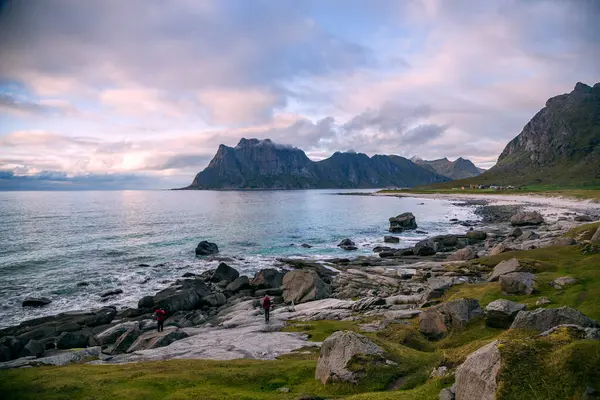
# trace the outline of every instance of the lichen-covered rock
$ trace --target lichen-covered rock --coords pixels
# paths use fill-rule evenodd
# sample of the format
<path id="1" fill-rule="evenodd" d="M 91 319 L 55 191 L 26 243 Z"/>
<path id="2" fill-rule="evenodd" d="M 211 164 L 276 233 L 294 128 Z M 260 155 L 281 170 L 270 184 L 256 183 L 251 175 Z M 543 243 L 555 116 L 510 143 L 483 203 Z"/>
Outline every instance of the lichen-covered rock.
<path id="1" fill-rule="evenodd" d="M 434 309 L 428 309 L 419 314 L 419 331 L 430 340 L 436 340 L 440 339 L 445 336 L 448 330 L 445 324 L 444 317 L 438 310 Z"/>
<path id="2" fill-rule="evenodd" d="M 498 386 L 497 379 L 501 366 L 501 355 L 498 347 L 499 341 L 494 341 L 476 351 L 468 356 L 464 363 L 457 368 L 456 375 L 455 395 L 457 400 L 495 400 Z"/>
<path id="3" fill-rule="evenodd" d="M 566 277 L 561 277 L 557 278 L 548 284 L 552 286 L 557 289 L 561 289 L 565 286 L 572 285 L 577 283 L 577 279 L 573 278 L 574 277 L 564 276 Z"/>
<path id="4" fill-rule="evenodd" d="M 511 326 L 511 329 L 518 329 L 516 328 L 536 330 L 540 332 L 546 331 L 556 326 L 564 324 L 571 324 L 583 327 L 597 327 L 598 323 L 577 310 L 569 307 L 562 307 L 560 308 L 553 308 L 539 309 L 531 311 L 523 311 L 519 312 Z"/>
<path id="5" fill-rule="evenodd" d="M 526 226 L 539 225 L 544 222 L 543 216 L 539 212 L 535 211 L 526 212 L 522 211 L 517 213 L 511 217 L 510 222 L 513 226 Z"/>
<path id="6" fill-rule="evenodd" d="M 390 225 L 389 232 L 402 232 L 408 230 L 417 229 L 417 226 L 415 217 L 412 213 L 408 212 L 409 213 L 404 213 L 397 216 L 389 219 Z"/>
<path id="7" fill-rule="evenodd" d="M 286 302 L 293 302 L 297 304 L 315 300 L 323 299 L 329 297 L 331 293 L 331 287 L 324 282 L 314 270 L 294 270 L 286 273 L 283 279 L 283 297 Z"/>
<path id="8" fill-rule="evenodd" d="M 337 331 L 327 338 L 322 344 L 315 374 L 315 379 L 319 380 L 324 384 L 335 381 L 356 383 L 364 374 L 364 372 L 358 371 L 352 369 L 352 363 L 371 362 L 385 362 L 384 351 L 369 339 L 364 336 L 351 331 Z"/>
<path id="9" fill-rule="evenodd" d="M 510 273 L 517 272 L 523 270 L 518 259 L 514 258 L 512 259 L 503 261 L 496 265 L 493 270 L 488 280 L 490 282 L 497 281 L 501 275 L 504 275 Z"/>
<path id="10" fill-rule="evenodd" d="M 505 244 L 503 243 L 499 243 L 492 248 L 489 255 L 492 256 L 496 255 L 512 250 L 512 249 Z"/>
<path id="11" fill-rule="evenodd" d="M 499 281 L 501 290 L 504 294 L 526 294 L 528 295 L 533 293 L 536 289 L 536 279 L 535 275 L 530 273 L 524 272 L 514 272 L 502 275 L 499 277 Z"/>
<path id="12" fill-rule="evenodd" d="M 486 307 L 486 325 L 490 327 L 504 329 L 509 328 L 518 313 L 526 309 L 525 304 L 520 304 L 504 299 L 499 299 L 489 303 Z"/>

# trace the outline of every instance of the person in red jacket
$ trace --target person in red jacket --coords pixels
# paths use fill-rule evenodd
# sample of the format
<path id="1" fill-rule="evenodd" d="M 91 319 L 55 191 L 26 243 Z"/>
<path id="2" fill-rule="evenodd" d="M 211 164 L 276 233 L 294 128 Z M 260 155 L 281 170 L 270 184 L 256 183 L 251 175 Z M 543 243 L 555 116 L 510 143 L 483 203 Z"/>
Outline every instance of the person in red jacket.
<path id="1" fill-rule="evenodd" d="M 163 324 L 164 326 L 164 321 L 166 318 L 166 313 L 163 309 L 159 308 L 157 308 L 154 313 L 158 324 L 158 332 L 160 332 L 164 330 Z"/>
<path id="2" fill-rule="evenodd" d="M 268 295 L 264 295 L 266 296 L 262 299 L 262 307 L 264 311 L 265 317 L 265 322 L 267 323 L 269 322 L 271 305 L 271 300 Z"/>

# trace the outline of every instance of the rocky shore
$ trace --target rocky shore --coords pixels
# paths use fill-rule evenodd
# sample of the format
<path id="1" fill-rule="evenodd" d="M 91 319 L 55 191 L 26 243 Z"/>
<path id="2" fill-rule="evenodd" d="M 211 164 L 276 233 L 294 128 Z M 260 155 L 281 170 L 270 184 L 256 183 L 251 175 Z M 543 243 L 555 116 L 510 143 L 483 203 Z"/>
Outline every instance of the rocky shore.
<path id="1" fill-rule="evenodd" d="M 570 230 L 600 217 L 594 209 L 585 214 L 569 211 L 540 213 L 525 205 L 494 205 L 478 203 L 479 221 L 454 221 L 466 227 L 464 234 L 429 237 L 410 248 L 399 248 L 393 233 L 418 229 L 418 222 L 410 212 L 390 218 L 390 234 L 382 233 L 382 244 L 373 249 L 373 255 L 322 260 L 279 258 L 279 269 L 263 269 L 250 278 L 223 262 L 217 268 L 198 275 L 187 273 L 169 287 L 139 300 L 137 308 L 105 307 L 89 311 L 76 311 L 25 321 L 18 325 L 0 330 L 0 369 L 82 362 L 106 364 L 187 358 L 227 360 L 239 358 L 270 360 L 311 346 L 321 348 L 315 377 L 325 383 L 332 381 L 357 382 L 363 375 L 348 366 L 360 356 L 369 364 L 393 367 L 395 360 L 369 339 L 355 332 L 336 332 L 322 343 L 309 341 L 306 333 L 292 332 L 287 329 L 311 321 L 355 321 L 366 332 L 378 332 L 391 324 L 415 322 L 419 333 L 429 341 L 438 341 L 477 318 L 485 318 L 486 325 L 499 329 L 524 328 L 548 335 L 562 326 L 580 336 L 596 339 L 600 337 L 597 323 L 575 309 L 565 308 L 527 310 L 525 306 L 507 298 L 535 293 L 538 285 L 535 267 L 515 258 L 499 262 L 493 266 L 477 264 L 479 259 L 508 252 L 547 248 L 551 246 L 600 246 L 600 229 L 589 238 L 564 236 Z M 455 370 L 456 384 L 442 392 L 439 398 L 452 399 L 484 398 L 497 389 L 492 385 L 472 386 L 485 375 L 496 375 L 500 361 L 496 341 L 474 352 Z M 499 299 L 482 308 L 477 300 L 463 298 L 445 302 L 444 297 L 453 286 L 488 282 L 495 284 L 507 299 Z M 272 296 L 274 307 L 270 323 L 264 323 L 259 304 L 265 295 Z M 164 308 L 168 315 L 163 332 L 157 332 L 153 314 L 154 307 Z M 201 255 L 218 253 L 218 245 L 202 241 L 195 251 Z M 551 283 L 559 288 L 574 284 L 578 280 L 569 276 L 558 278 Z M 352 255 L 353 241 L 347 239 L 339 244 Z M 44 299 L 29 299 L 30 304 L 43 304 Z"/>

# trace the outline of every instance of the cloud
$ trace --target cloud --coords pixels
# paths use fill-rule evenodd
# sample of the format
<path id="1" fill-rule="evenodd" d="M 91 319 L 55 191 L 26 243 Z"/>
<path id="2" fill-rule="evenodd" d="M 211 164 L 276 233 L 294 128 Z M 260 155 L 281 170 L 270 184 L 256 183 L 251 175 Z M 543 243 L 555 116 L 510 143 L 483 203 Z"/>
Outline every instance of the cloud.
<path id="1" fill-rule="evenodd" d="M 34 102 L 29 100 L 19 100 L 12 95 L 7 93 L 0 93 L 0 111 L 5 111 L 28 114 L 30 115 L 49 114 L 72 114 L 76 112 L 75 108 L 63 101 L 59 100 L 45 99 L 38 102 Z"/>

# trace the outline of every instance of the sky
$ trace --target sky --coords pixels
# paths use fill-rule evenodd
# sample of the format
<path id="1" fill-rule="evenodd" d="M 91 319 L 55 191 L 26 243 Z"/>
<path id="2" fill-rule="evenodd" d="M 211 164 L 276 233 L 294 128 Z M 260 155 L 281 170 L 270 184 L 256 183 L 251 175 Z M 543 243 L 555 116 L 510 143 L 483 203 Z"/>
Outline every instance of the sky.
<path id="1" fill-rule="evenodd" d="M 265 139 L 302 148 L 312 160 L 324 159 L 336 151 L 355 151 L 369 154 L 395 154 L 426 159 L 466 157 L 485 169 L 492 166 L 508 141 L 514 137 L 550 97 L 571 91 L 578 80 L 592 85 L 600 80 L 600 1 L 594 0 L 270 0 L 114 0 L 92 1 L 68 0 L 0 0 L 0 188 L 166 188 L 186 186 L 208 163 L 221 143 L 234 147 L 242 137 Z"/>

